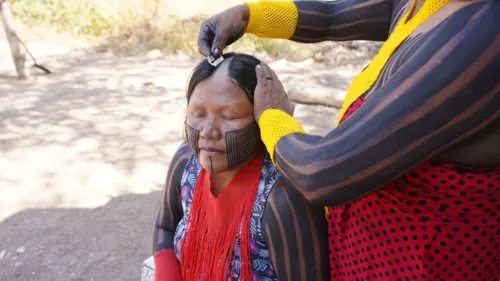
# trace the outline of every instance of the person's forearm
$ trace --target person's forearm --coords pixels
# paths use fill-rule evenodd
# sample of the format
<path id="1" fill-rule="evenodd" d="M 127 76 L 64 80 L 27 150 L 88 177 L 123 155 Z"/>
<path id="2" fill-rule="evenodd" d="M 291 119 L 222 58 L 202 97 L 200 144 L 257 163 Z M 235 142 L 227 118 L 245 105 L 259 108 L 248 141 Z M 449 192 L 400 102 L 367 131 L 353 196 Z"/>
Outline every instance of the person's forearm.
<path id="1" fill-rule="evenodd" d="M 176 152 L 169 166 L 162 197 L 162 201 L 156 219 L 153 234 L 153 252 L 155 267 L 155 281 L 182 281 L 182 277 L 180 264 L 175 254 L 174 245 L 175 230 L 179 222 L 183 216 L 183 212 L 180 191 L 180 185 L 185 165 L 191 154 L 190 146 L 186 143 L 183 143 Z"/>
<path id="2" fill-rule="evenodd" d="M 268 197 L 262 220 L 263 233 L 278 279 L 284 281 L 293 281 L 306 280 L 317 281 L 328 280 L 328 259 L 327 224 L 324 214 L 324 208 L 311 205 L 295 190 L 287 185 L 282 177 L 277 181 Z"/>
<path id="3" fill-rule="evenodd" d="M 169 166 L 162 196 L 161 204 L 156 217 L 153 235 L 153 254 L 164 249 L 170 249 L 174 248 L 173 242 L 174 240 L 174 233 L 180 220 L 182 219 L 183 213 L 180 190 L 180 184 L 185 166 L 191 154 L 190 146 L 186 143 L 183 143 L 176 152 Z"/>
<path id="4" fill-rule="evenodd" d="M 370 40 L 377 41 L 383 41 L 387 39 L 390 25 L 392 0 L 349 0 L 347 1 L 324 2 L 322 1 L 296 1 L 295 4 L 298 10 L 298 19 L 296 28 L 294 34 L 290 39 L 294 41 L 309 43 L 324 41 Z"/>
<path id="5" fill-rule="evenodd" d="M 153 255 L 155 267 L 155 281 L 182 281 L 182 277 L 180 264 L 176 256 L 174 246 L 174 231 L 164 228 L 157 223 L 154 228 L 153 249 Z"/>
<path id="6" fill-rule="evenodd" d="M 264 1 L 252 2 L 247 2 L 249 18 L 246 32 L 264 38 L 270 38 L 289 39 L 293 34 L 297 25 L 298 11 L 293 1 L 270 1 L 262 0 Z"/>
<path id="7" fill-rule="evenodd" d="M 390 25 L 392 6 L 392 0 L 348 0 L 331 2 L 315 1 L 263 1 L 247 3 L 249 10 L 249 24 L 247 28 L 247 33 L 251 33 L 260 37 L 289 39 L 295 41 L 307 43 L 318 42 L 328 40 L 338 41 L 355 40 L 374 40 L 381 41 L 387 38 Z"/>
<path id="8" fill-rule="evenodd" d="M 173 249 L 174 247 L 174 231 L 163 228 L 156 224 L 154 228 L 153 243 L 153 253 L 166 249 Z"/>
<path id="9" fill-rule="evenodd" d="M 362 107 L 352 116 L 323 138 L 297 133 L 281 138 L 274 148 L 274 160 L 281 173 L 310 200 L 323 205 L 335 205 L 347 203 L 375 190 L 399 177 L 417 165 L 433 157 L 458 142 L 499 125 L 500 121 L 500 85 L 498 81 L 498 72 L 500 68 L 500 37 L 498 28 L 499 20 L 493 15 L 499 11 L 496 3 L 491 2 L 468 6 L 469 14 L 464 10 L 435 30 L 414 54 L 383 87 L 375 91 Z M 280 124 L 261 126 L 262 135 L 268 134 L 284 123 L 280 116 Z M 272 124 L 272 116 L 264 113 L 259 123 Z"/>

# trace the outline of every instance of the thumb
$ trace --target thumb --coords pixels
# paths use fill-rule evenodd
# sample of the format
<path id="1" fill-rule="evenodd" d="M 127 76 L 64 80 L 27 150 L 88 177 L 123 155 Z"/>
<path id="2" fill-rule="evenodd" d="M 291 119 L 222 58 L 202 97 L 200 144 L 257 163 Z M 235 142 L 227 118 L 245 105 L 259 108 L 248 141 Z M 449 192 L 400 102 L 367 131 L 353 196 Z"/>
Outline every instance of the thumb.
<path id="1" fill-rule="evenodd" d="M 215 37 L 212 46 L 212 54 L 216 56 L 220 56 L 221 55 L 224 48 L 225 48 L 228 37 L 227 31 L 219 28 L 217 28 L 216 31 Z"/>
<path id="2" fill-rule="evenodd" d="M 290 110 L 291 114 L 289 114 L 293 116 L 294 112 L 295 112 L 296 104 L 297 103 L 291 102 L 290 103 Z"/>
<path id="3" fill-rule="evenodd" d="M 267 82 L 265 75 L 265 72 L 262 66 L 260 65 L 261 64 L 257 65 L 255 69 L 257 78 L 257 85 L 262 85 Z"/>

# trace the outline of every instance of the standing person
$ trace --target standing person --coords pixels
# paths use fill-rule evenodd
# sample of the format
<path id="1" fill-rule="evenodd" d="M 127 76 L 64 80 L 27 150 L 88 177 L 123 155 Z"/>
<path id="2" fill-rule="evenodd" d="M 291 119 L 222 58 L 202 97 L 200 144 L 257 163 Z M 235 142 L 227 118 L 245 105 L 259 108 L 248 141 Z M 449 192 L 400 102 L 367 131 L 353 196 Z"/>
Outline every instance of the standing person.
<path id="1" fill-rule="evenodd" d="M 396 0 L 347 0 L 331 2 L 309 1 L 264 1 L 236 6 L 210 18 L 200 28 L 199 47 L 201 54 L 220 54 L 226 45 L 234 42 L 246 32 L 262 37 L 283 38 L 301 42 L 317 42 L 327 40 L 380 40 L 385 42 L 371 64 L 353 81 L 345 99 L 338 126 L 324 137 L 307 135 L 297 121 L 286 112 L 288 101 L 278 77 L 263 62 L 257 69 L 258 83 L 255 96 L 255 116 L 260 126 L 262 138 L 278 170 L 311 202 L 329 206 L 330 280 L 498 280 L 500 273 L 500 82 L 500 1 Z"/>
<path id="2" fill-rule="evenodd" d="M 0 0 L 0 20 L 3 24 L 7 39 L 10 47 L 13 60 L 18 76 L 18 78 L 22 80 L 27 79 L 28 75 L 25 66 L 25 53 L 21 46 L 21 45 L 15 31 L 14 22 L 11 9 L 7 0 Z"/>
<path id="3" fill-rule="evenodd" d="M 248 54 L 224 54 L 224 61 L 215 68 L 205 59 L 195 69 L 190 77 L 187 92 L 187 116 L 185 125 L 187 142 L 181 145 L 175 154 L 169 168 L 162 201 L 155 225 L 154 242 L 155 281 L 191 281 L 261 280 L 265 281 L 290 280 L 328 280 L 327 226 L 324 217 L 324 209 L 310 204 L 285 181 L 273 165 L 261 142 L 258 126 L 254 119 L 253 98 L 257 80 L 254 68 L 261 62 Z"/>

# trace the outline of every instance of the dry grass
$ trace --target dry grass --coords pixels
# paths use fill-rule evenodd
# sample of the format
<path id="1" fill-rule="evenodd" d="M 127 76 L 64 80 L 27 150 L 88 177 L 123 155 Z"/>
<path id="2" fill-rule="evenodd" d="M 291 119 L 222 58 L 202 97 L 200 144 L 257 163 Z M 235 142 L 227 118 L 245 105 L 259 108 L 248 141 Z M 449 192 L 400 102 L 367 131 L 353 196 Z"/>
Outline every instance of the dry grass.
<path id="1" fill-rule="evenodd" d="M 182 18 L 163 12 L 168 9 L 163 6 L 169 1 L 157 0 L 25 0 L 11 2 L 15 14 L 20 20 L 29 25 L 46 26 L 78 36 L 98 38 L 97 50 L 103 52 L 111 52 L 121 54 L 140 54 L 154 49 L 158 49 L 167 54 L 183 53 L 189 55 L 197 54 L 196 40 L 199 27 L 201 23 L 208 15 L 195 15 L 188 18 Z M 309 45 L 295 43 L 283 40 L 259 39 L 252 35 L 246 35 L 228 50 L 235 50 L 279 58 L 286 58 L 292 60 L 300 60 L 312 58 L 322 62 L 332 49 L 342 47 L 345 53 L 351 52 L 352 46 L 347 43 L 338 44 L 328 43 Z M 348 59 L 341 55 L 334 58 L 336 64 Z M 370 57 L 375 49 L 368 49 Z"/>
<path id="2" fill-rule="evenodd" d="M 125 54 L 141 53 L 154 49 L 159 49 L 168 54 L 182 52 L 189 55 L 196 52 L 196 36 L 201 23 L 209 15 L 196 15 L 186 19 L 182 19 L 173 15 L 165 16 L 158 13 L 162 0 L 103 0 L 99 1 L 79 0 L 25 0 L 23 1 L 12 1 L 12 8 L 16 17 L 24 23 L 33 26 L 46 26 L 61 31 L 71 32 L 74 36 L 83 36 L 98 37 L 100 42 L 97 50 Z M 256 40 L 251 36 L 247 36 L 235 46 L 249 50 L 254 50 L 258 52 L 265 52 L 271 55 L 276 55 L 286 51 L 285 42 L 266 40 Z"/>
<path id="3" fill-rule="evenodd" d="M 115 53 L 141 53 L 145 51 L 156 49 L 162 50 L 164 53 L 173 54 L 180 52 L 189 55 L 197 53 L 197 46 L 196 42 L 199 28 L 204 19 L 208 17 L 207 15 L 198 15 L 185 19 L 171 17 L 168 22 L 148 21 L 137 22 L 135 25 L 122 25 L 118 32 L 108 37 L 102 41 L 98 49 L 102 51 L 111 51 Z M 233 50 L 264 53 L 270 56 L 281 56 L 290 51 L 290 42 L 283 40 L 259 39 L 252 35 L 246 35 L 241 39 L 228 49 Z"/>
<path id="4" fill-rule="evenodd" d="M 61 31 L 69 31 L 76 35 L 105 36 L 112 32 L 118 18 L 112 13 L 98 6 L 97 2 L 93 1 L 75 0 L 25 0 L 23 1 L 10 1 L 15 17 L 28 25 L 45 26 L 51 27 Z"/>

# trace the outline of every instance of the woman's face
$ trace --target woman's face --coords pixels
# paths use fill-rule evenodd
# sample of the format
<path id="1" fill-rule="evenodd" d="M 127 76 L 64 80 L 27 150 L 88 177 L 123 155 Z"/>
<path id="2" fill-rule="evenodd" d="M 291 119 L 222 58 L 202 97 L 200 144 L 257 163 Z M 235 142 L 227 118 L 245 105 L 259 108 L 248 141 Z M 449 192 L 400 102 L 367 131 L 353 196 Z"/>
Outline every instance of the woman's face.
<path id="1" fill-rule="evenodd" d="M 190 145 L 198 157 L 204 169 L 213 174 L 222 173 L 247 161 L 255 154 L 256 146 L 260 139 L 258 127 L 254 121 L 253 106 L 244 92 L 229 79 L 222 71 L 216 71 L 212 77 L 201 82 L 195 87 L 190 99 L 187 110 L 186 131 Z"/>

